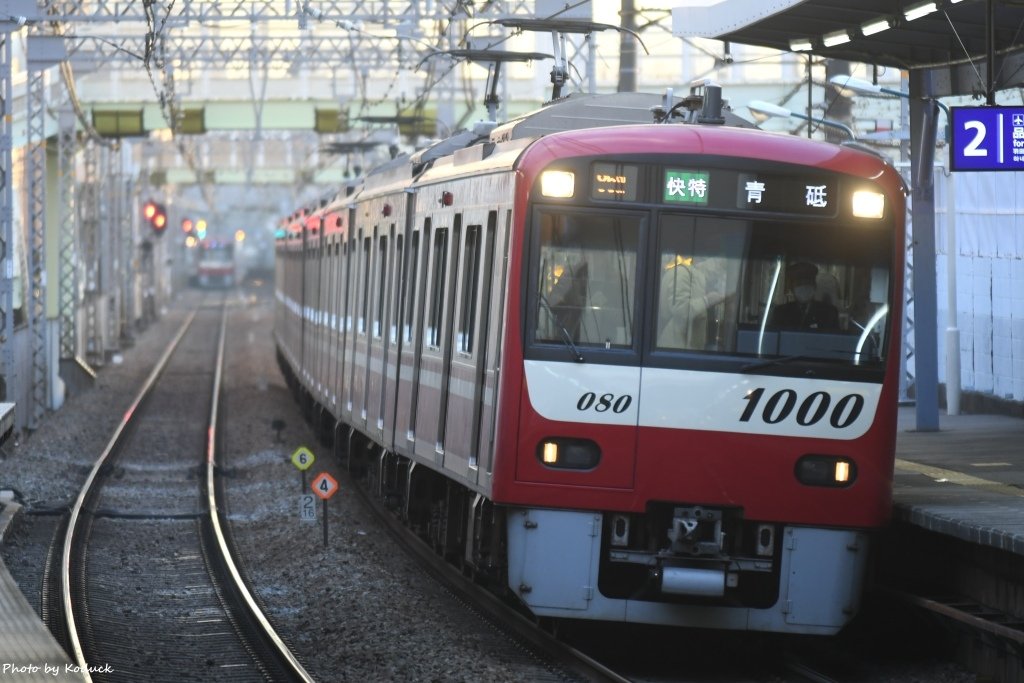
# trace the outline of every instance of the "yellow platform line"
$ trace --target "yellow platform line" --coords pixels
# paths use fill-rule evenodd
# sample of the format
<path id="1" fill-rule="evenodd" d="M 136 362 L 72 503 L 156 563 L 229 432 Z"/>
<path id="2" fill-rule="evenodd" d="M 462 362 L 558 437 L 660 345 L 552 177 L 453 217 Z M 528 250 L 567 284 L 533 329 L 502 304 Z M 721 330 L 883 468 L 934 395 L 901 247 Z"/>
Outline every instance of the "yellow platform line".
<path id="1" fill-rule="evenodd" d="M 894 463 L 897 471 L 922 474 L 940 483 L 950 483 L 1018 497 L 1024 496 L 1024 488 L 992 481 L 952 470 L 930 466 L 897 458 Z"/>

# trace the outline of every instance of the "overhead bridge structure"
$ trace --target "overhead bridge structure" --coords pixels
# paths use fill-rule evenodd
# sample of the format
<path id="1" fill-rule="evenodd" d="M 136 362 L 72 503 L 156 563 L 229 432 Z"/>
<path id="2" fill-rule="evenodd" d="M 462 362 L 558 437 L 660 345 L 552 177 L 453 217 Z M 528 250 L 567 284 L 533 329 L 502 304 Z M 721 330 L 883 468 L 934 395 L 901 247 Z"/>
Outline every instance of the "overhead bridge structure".
<path id="1" fill-rule="evenodd" d="M 480 115 L 476 68 L 450 54 L 463 47 L 507 49 L 516 32 L 495 22 L 500 18 L 563 15 L 564 3 L 503 0 L 484 2 L 229 0 L 0 0 L 0 167 L 0 381 L 0 398 L 15 403 L 18 429 L 32 429 L 71 390 L 126 345 L 171 290 L 169 263 L 181 258 L 180 245 L 154 238 L 139 220 L 139 206 L 156 197 L 168 206 L 170 233 L 183 219 L 200 217 L 229 234 L 323 194 L 403 140 L 435 136 Z M 586 40 L 581 37 L 571 49 L 588 59 Z M 578 61 L 574 74 L 586 82 L 588 68 Z M 338 143 L 358 142 L 340 155 Z M 370 124 L 391 116 L 390 125 Z"/>

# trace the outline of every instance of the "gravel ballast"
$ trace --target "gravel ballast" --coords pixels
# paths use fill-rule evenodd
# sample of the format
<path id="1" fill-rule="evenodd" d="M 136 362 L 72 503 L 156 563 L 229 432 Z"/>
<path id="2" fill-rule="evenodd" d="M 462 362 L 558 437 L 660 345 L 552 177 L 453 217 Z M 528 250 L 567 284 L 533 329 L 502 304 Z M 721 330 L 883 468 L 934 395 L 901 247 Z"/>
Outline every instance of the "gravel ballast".
<path id="1" fill-rule="evenodd" d="M 490 624 L 463 606 L 413 563 L 351 491 L 330 450 L 320 445 L 300 413 L 276 365 L 272 336 L 273 313 L 268 291 L 231 296 L 222 415 L 222 469 L 226 477 L 226 510 L 241 560 L 272 623 L 317 681 L 525 681 L 553 678 L 544 665 L 500 635 Z M 0 489 L 13 489 L 26 508 L 11 527 L 0 553 L 32 605 L 38 606 L 42 560 L 55 516 L 38 514 L 68 507 L 141 384 L 198 294 L 189 291 L 129 347 L 99 370 L 95 386 L 70 399 L 31 435 L 8 443 L 0 467 Z M 317 500 L 317 521 L 299 521 L 302 475 L 289 458 L 300 445 L 309 448 L 317 458 L 306 474 L 307 485 L 319 472 L 329 472 L 340 482 L 340 490 L 324 505 Z M 325 508 L 328 515 L 328 543 L 324 546 L 322 516 Z M 279 442 L 274 420 L 284 421 Z"/>

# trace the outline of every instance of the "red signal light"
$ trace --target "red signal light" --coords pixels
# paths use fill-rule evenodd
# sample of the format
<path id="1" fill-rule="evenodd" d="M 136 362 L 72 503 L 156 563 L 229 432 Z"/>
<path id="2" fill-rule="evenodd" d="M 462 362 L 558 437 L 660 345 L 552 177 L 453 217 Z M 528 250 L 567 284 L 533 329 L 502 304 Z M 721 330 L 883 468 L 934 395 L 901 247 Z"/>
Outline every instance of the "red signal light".
<path id="1" fill-rule="evenodd" d="M 193 231 L 194 225 L 191 219 L 185 218 L 182 222 L 182 229 L 184 233 L 189 234 Z"/>
<path id="2" fill-rule="evenodd" d="M 167 225 L 168 218 L 166 209 L 164 205 L 152 200 L 148 200 L 143 207 L 143 216 L 153 229 L 158 235 L 162 234 Z"/>

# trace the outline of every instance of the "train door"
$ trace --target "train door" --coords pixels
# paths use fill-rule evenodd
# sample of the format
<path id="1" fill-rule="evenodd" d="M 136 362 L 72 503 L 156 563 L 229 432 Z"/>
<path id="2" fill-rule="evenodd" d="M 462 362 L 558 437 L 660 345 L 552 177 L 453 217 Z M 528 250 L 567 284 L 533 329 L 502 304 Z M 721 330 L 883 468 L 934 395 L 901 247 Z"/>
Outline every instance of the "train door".
<path id="1" fill-rule="evenodd" d="M 396 437 L 396 449 L 400 452 L 409 452 L 415 449 L 415 426 L 419 381 L 419 350 L 422 345 L 422 335 L 426 274 L 430 251 L 428 247 L 431 231 L 430 218 L 425 218 L 422 229 L 413 229 L 410 235 L 408 251 L 408 265 L 404 288 L 404 301 L 399 333 L 401 340 L 398 365 L 398 382 L 395 423 Z"/>
<path id="2" fill-rule="evenodd" d="M 493 468 L 494 445 L 497 415 L 497 394 L 505 316 L 504 312 L 508 273 L 509 249 L 511 234 L 512 210 L 506 210 L 503 220 L 499 221 L 497 212 L 489 217 L 489 225 L 492 218 L 497 222 L 487 261 L 491 265 L 484 268 L 484 277 L 488 279 L 488 294 L 481 306 L 483 326 L 480 331 L 480 340 L 485 345 L 479 367 L 478 399 L 479 411 L 474 421 L 476 463 L 479 472 L 478 481 L 488 478 Z"/>
<path id="3" fill-rule="evenodd" d="M 334 328 L 331 381 L 331 389 L 333 397 L 334 413 L 336 417 L 340 416 L 342 405 L 341 394 L 339 390 L 344 338 L 344 300 L 345 292 L 344 281 L 346 245 L 344 233 L 336 236 L 334 263 L 334 302 L 333 306 Z"/>
<path id="4" fill-rule="evenodd" d="M 300 374 L 304 375 L 307 369 L 308 356 L 307 349 L 308 319 L 307 313 L 308 307 L 308 294 L 309 247 L 307 241 L 307 232 L 302 228 L 300 253 L 298 258 L 300 266 L 298 276 L 300 282 L 298 308 L 300 326 L 298 361 L 300 369 Z"/>
<path id="5" fill-rule="evenodd" d="M 524 370 L 526 389 L 522 395 L 519 441 L 523 454 L 516 462 L 519 481 L 558 482 L 609 488 L 630 488 L 634 485 L 641 376 L 638 307 L 641 303 L 639 274 L 644 272 L 642 246 L 645 242 L 646 216 L 635 212 L 596 211 L 566 207 L 539 207 L 534 211 L 527 298 L 527 342 Z M 572 466 L 562 467 L 559 462 L 562 442 L 574 451 Z M 591 442 L 613 457 L 601 458 L 599 467 L 592 459 Z M 536 454 L 545 442 L 557 446 L 546 461 Z M 558 442 L 547 441 L 555 428 L 560 437 Z"/>
<path id="6" fill-rule="evenodd" d="M 442 435 L 445 468 L 476 480 L 470 471 L 478 465 L 476 447 L 479 440 L 483 375 L 486 359 L 487 312 L 491 286 L 490 274 L 493 270 L 494 238 L 497 212 L 491 211 L 483 222 L 467 222 L 464 231 L 452 319 L 454 330 L 447 366 L 448 385 L 444 395 L 445 408 Z M 452 383 L 459 389 L 452 392 Z"/>
<path id="7" fill-rule="evenodd" d="M 350 324 L 348 345 L 348 357 L 346 363 L 347 387 L 349 421 L 350 425 L 356 425 L 361 419 L 359 399 L 362 381 L 365 371 L 365 302 L 363 298 L 366 290 L 365 282 L 369 275 L 368 268 L 370 237 L 364 237 L 364 228 L 359 228 L 356 236 L 350 243 L 350 252 L 351 274 L 349 286 L 350 294 Z"/>
<path id="8" fill-rule="evenodd" d="M 395 413 L 401 346 L 400 324 L 402 312 L 403 275 L 405 267 L 405 237 L 402 230 L 397 235 L 393 233 L 394 255 L 391 279 L 389 285 L 389 308 L 388 325 L 386 331 L 386 350 L 384 362 L 384 387 L 381 393 L 379 410 L 384 424 L 384 443 L 390 450 L 395 447 L 396 434 L 395 427 Z"/>
<path id="9" fill-rule="evenodd" d="M 392 223 L 385 233 L 385 227 L 379 228 L 376 239 L 371 303 L 369 345 L 369 360 L 367 370 L 366 410 L 367 414 L 367 434 L 382 440 L 384 427 L 382 409 L 388 337 L 389 314 L 388 305 L 390 289 L 390 265 L 392 261 L 391 249 L 393 244 L 394 224 Z"/>
<path id="10" fill-rule="evenodd" d="M 457 275 L 462 215 L 456 213 L 451 227 L 436 227 L 433 232 L 425 313 L 424 340 L 420 350 L 421 362 L 415 428 L 417 454 L 440 461 L 443 457 L 446 404 L 450 383 L 448 371 L 451 359 L 452 313 L 454 298 L 453 282 Z"/>
<path id="11" fill-rule="evenodd" d="M 316 242 L 314 275 L 316 292 L 313 302 L 313 323 L 314 335 L 312 348 L 313 354 L 312 370 L 313 374 L 313 380 L 310 385 L 315 389 L 317 400 L 322 405 L 324 401 L 323 380 L 323 359 L 325 332 L 324 320 L 326 285 L 325 277 L 326 257 L 326 247 L 322 227 L 322 222 L 319 218 L 317 222 L 322 228 L 317 233 L 319 237 Z"/>
<path id="12" fill-rule="evenodd" d="M 338 289 L 338 273 L 340 269 L 338 247 L 340 238 L 339 234 L 333 234 L 328 242 L 327 303 L 326 314 L 327 344 L 325 378 L 325 390 L 328 398 L 327 403 L 332 414 L 337 416 L 337 398 L 335 376 L 337 368 L 338 333 L 337 321 Z M 331 220 L 336 220 L 332 215 Z"/>
<path id="13" fill-rule="evenodd" d="M 373 288 L 374 244 L 376 240 L 378 227 L 374 226 L 372 234 L 364 235 L 360 252 L 361 266 L 358 300 L 358 315 L 356 331 L 356 347 L 354 381 L 354 424 L 360 425 L 365 429 L 367 425 L 367 387 L 372 339 Z"/>
<path id="14" fill-rule="evenodd" d="M 350 374 L 348 370 L 348 365 L 351 361 L 351 352 L 350 345 L 352 334 L 352 297 L 353 281 L 352 277 L 354 238 L 351 234 L 346 233 L 341 244 L 342 256 L 342 269 L 340 289 L 341 297 L 340 301 L 339 348 L 337 391 L 339 399 L 339 417 L 347 422 L 351 422 Z"/>

